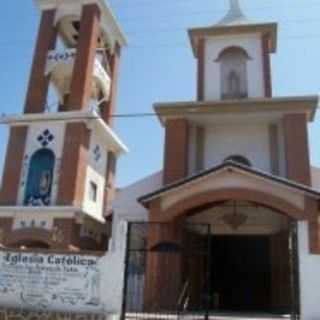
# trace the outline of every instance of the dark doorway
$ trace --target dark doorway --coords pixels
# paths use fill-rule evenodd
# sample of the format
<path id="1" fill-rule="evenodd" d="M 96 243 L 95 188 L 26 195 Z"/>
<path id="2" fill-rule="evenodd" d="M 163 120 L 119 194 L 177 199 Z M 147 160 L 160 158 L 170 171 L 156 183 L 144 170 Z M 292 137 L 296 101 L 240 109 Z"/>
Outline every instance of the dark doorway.
<path id="1" fill-rule="evenodd" d="M 256 312 L 266 312 L 270 311 L 271 301 L 271 282 L 270 242 L 269 237 L 263 236 L 212 236 L 211 255 L 212 253 L 211 265 L 212 279 L 211 283 L 212 293 L 212 308 L 216 310 L 227 311 Z"/>

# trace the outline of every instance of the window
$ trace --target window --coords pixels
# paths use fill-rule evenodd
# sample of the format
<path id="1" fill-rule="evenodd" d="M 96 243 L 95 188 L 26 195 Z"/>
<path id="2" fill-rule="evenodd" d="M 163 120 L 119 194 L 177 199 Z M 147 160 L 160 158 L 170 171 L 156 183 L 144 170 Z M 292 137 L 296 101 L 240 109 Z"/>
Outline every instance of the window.
<path id="1" fill-rule="evenodd" d="M 91 181 L 90 183 L 89 198 L 91 201 L 96 202 L 97 200 L 97 188 L 98 190 L 97 184 Z"/>
<path id="2" fill-rule="evenodd" d="M 245 157 L 240 155 L 233 155 L 228 157 L 222 162 L 227 162 L 229 161 L 238 163 L 242 165 L 249 166 L 251 167 L 252 165 L 250 161 Z"/>
<path id="3" fill-rule="evenodd" d="M 247 60 L 250 59 L 246 51 L 241 48 L 237 47 L 229 47 L 221 52 L 217 60 L 220 62 L 221 70 L 221 95 L 222 99 L 233 99 L 246 98 L 248 97 L 247 72 Z"/>

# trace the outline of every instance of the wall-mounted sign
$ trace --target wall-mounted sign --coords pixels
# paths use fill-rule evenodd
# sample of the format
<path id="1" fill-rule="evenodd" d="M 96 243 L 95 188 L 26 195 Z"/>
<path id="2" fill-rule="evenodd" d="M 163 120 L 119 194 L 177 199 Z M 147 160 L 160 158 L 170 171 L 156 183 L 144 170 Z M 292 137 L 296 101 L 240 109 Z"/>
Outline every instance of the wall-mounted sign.
<path id="1" fill-rule="evenodd" d="M 37 254 L 18 252 L 0 252 L 0 305 L 6 307 L 16 307 L 17 305 L 27 308 L 33 308 L 45 310 L 50 309 L 74 310 L 100 311 L 104 309 L 103 303 L 101 302 L 99 257 L 94 256 L 47 254 Z"/>

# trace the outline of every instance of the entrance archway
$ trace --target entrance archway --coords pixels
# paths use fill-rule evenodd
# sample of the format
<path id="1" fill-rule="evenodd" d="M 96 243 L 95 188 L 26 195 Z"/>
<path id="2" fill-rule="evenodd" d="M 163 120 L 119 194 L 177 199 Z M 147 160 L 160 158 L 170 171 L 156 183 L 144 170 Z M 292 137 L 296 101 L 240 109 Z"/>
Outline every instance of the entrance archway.
<path id="1" fill-rule="evenodd" d="M 148 234 L 147 243 L 154 244 L 168 241 L 183 246 L 185 240 L 179 232 L 173 231 L 184 224 L 207 224 L 212 227 L 209 236 L 212 247 L 193 273 L 201 274 L 203 265 L 209 265 L 210 281 L 203 277 L 188 276 L 185 272 L 184 256 L 175 258 L 175 283 L 176 291 L 171 297 L 180 297 L 188 282 L 195 282 L 188 288 L 197 288 L 199 294 L 201 286 L 210 286 L 210 296 L 206 306 L 211 310 L 242 312 L 277 313 L 297 313 L 299 308 L 299 302 L 297 298 L 298 285 L 297 252 L 288 248 L 294 232 L 292 228 L 298 221 L 307 219 L 304 207 L 295 204 L 282 197 L 256 190 L 241 188 L 225 188 L 216 190 L 208 190 L 201 193 L 189 193 L 187 197 L 180 196 L 180 200 L 156 199 L 149 204 L 151 223 L 159 223 L 171 224 L 173 229 L 168 239 L 168 232 L 160 233 L 155 232 Z M 215 208 L 222 207 L 230 203 L 244 204 L 253 208 L 254 214 L 257 224 L 252 227 L 252 219 L 247 219 L 250 214 L 245 210 L 233 217 L 233 208 L 229 214 L 225 213 L 221 216 L 225 230 L 220 230 L 217 221 L 211 221 L 212 217 L 218 217 L 217 213 L 211 213 L 202 219 L 196 219 L 196 217 Z M 152 276 L 153 288 L 161 288 L 166 281 L 161 262 L 161 256 L 158 255 L 158 266 L 156 259 L 152 259 L 152 267 L 146 269 L 146 284 Z M 194 301 L 191 309 L 197 309 L 200 304 L 204 306 L 202 297 L 195 298 L 195 292 L 190 291 L 190 301 Z M 145 294 L 158 302 L 162 299 L 157 293 L 157 289 L 146 289 L 153 291 Z M 191 236 L 200 243 L 207 241 L 195 233 Z M 263 226 L 259 226 L 263 220 L 271 220 Z M 216 261 L 208 263 L 209 255 Z"/>
<path id="2" fill-rule="evenodd" d="M 294 299 L 297 288 L 297 275 L 292 261 L 297 257 L 297 253 L 289 247 L 293 239 L 293 228 L 295 221 L 290 217 L 279 212 L 258 204 L 246 201 L 224 201 L 211 207 L 207 206 L 185 218 L 188 224 L 210 224 L 210 249 L 208 253 L 210 257 L 209 267 L 210 277 L 210 296 L 209 307 L 211 311 L 228 312 L 248 312 L 280 314 L 290 314 L 297 303 Z"/>

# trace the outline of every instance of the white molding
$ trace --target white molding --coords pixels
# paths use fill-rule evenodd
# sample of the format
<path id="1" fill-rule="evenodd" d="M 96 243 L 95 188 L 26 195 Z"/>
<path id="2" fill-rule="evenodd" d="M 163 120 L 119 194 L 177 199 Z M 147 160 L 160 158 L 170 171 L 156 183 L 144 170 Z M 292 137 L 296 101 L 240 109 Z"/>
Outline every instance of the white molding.
<path id="1" fill-rule="evenodd" d="M 69 206 L 59 206 L 37 207 L 15 206 L 0 206 L 0 218 L 9 217 L 13 217 L 23 214 L 31 214 L 33 213 L 37 215 L 42 214 L 46 217 L 59 218 L 74 218 L 81 224 L 86 216 L 97 221 L 101 223 L 105 223 L 104 217 L 99 218 L 95 216 L 90 214 L 81 208 L 77 207 Z"/>
<path id="2" fill-rule="evenodd" d="M 0 117 L 0 124 L 6 124 L 12 126 L 27 126 L 34 122 L 44 123 L 47 122 L 58 122 L 62 121 L 66 123 L 79 122 L 86 123 L 89 129 L 98 131 L 102 139 L 104 144 L 110 149 L 120 155 L 128 152 L 128 149 L 118 136 L 115 133 L 102 119 L 97 112 L 93 111 L 68 111 L 70 112 L 48 113 L 26 114 L 20 115 L 16 115 Z"/>
<path id="3" fill-rule="evenodd" d="M 66 206 L 64 207 L 53 206 L 49 207 L 36 207 L 16 206 L 1 206 L 0 209 L 0 217 L 13 217 L 19 214 L 23 213 L 28 214 L 33 213 L 37 214 L 42 213 L 46 216 L 50 216 L 54 215 L 56 217 L 67 218 L 74 217 L 76 213 L 80 210 L 79 208 Z"/>

